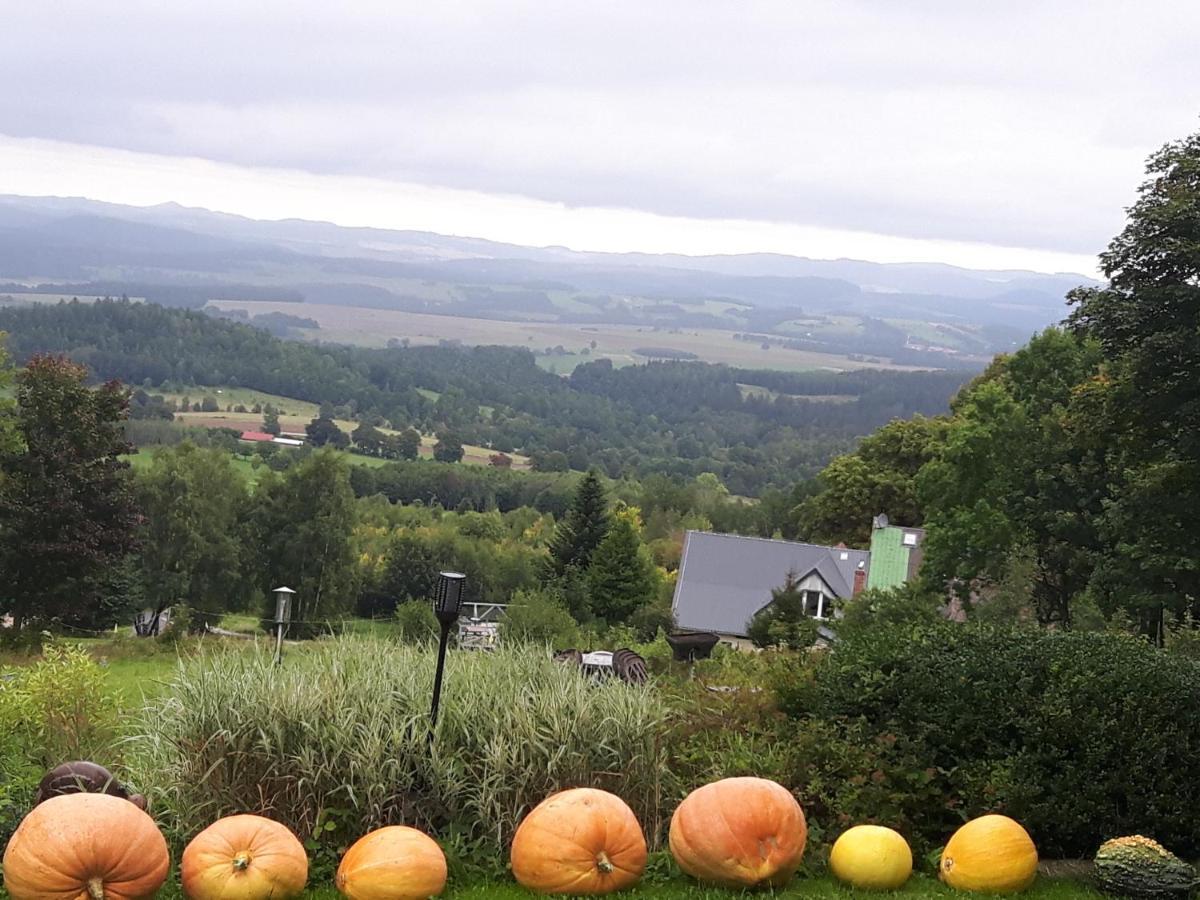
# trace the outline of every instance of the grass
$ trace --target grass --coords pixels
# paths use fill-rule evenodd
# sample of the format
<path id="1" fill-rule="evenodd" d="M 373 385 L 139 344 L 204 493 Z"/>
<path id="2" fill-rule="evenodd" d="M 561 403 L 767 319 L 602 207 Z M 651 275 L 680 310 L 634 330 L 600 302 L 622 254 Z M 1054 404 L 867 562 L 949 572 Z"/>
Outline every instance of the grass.
<path id="1" fill-rule="evenodd" d="M 915 875 L 903 889 L 882 895 L 874 895 L 850 889 L 827 877 L 799 877 L 786 889 L 767 892 L 749 892 L 700 886 L 680 877 L 664 880 L 652 880 L 613 896 L 621 898 L 652 898 L 656 900 L 729 900 L 734 897 L 823 898 L 860 898 L 871 896 L 920 899 L 924 898 L 979 897 L 949 889 L 930 876 Z M 452 879 L 442 896 L 448 900 L 526 900 L 537 895 L 511 882 L 474 882 L 456 885 Z M 1078 898 L 1097 898 L 1103 896 L 1082 882 L 1064 879 L 1040 878 L 1030 890 L 1016 896 L 1033 900 L 1074 900 Z M 340 900 L 341 895 L 331 886 L 312 885 L 302 896 L 308 900 Z M 177 884 L 170 882 L 158 896 L 164 900 L 180 900 L 183 895 Z"/>

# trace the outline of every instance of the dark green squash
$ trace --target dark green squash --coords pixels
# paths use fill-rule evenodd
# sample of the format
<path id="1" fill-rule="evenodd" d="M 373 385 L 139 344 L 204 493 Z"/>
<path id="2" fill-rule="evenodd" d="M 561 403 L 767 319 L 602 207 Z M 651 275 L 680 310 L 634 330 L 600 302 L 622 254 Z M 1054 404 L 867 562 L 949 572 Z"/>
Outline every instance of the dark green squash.
<path id="1" fill-rule="evenodd" d="M 1106 893 L 1125 897 L 1148 898 L 1185 897 L 1197 883 L 1196 872 L 1194 868 L 1171 853 L 1155 841 L 1140 835 L 1135 835 L 1108 840 L 1100 848 L 1094 860 L 1094 876 L 1098 887 Z"/>

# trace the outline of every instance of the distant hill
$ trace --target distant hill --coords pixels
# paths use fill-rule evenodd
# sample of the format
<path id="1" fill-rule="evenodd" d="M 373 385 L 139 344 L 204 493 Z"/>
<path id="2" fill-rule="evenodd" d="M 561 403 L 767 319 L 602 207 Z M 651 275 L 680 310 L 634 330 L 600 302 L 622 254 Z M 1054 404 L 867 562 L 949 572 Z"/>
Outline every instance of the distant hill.
<path id="1" fill-rule="evenodd" d="M 1032 333 L 1066 316 L 1065 291 L 1090 280 L 1081 275 L 972 270 L 937 264 L 883 264 L 852 260 L 818 260 L 775 254 L 696 256 L 578 252 L 559 247 L 534 248 L 424 232 L 345 227 L 302 220 L 262 221 L 171 204 L 142 208 L 75 199 L 0 196 L 0 284 L 0 295 L 34 291 L 56 295 L 128 295 L 168 305 L 202 308 L 212 301 L 274 301 L 531 323 L 641 327 L 656 331 L 699 329 L 770 337 L 766 344 L 845 357 L 899 365 L 981 367 L 992 353 L 1012 349 Z M 325 318 L 320 325 L 336 335 L 339 323 Z"/>

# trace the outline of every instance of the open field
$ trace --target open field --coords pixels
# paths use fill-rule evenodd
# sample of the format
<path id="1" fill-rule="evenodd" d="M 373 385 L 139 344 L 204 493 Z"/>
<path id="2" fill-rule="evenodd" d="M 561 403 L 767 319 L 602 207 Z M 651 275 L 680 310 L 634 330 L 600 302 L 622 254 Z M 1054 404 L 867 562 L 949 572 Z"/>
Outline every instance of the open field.
<path id="1" fill-rule="evenodd" d="M 390 339 L 407 340 L 412 344 L 435 344 L 441 341 L 457 341 L 471 345 L 497 344 L 542 349 L 560 346 L 574 354 L 588 346 L 591 358 L 605 357 L 628 363 L 647 361 L 634 350 L 648 347 L 667 348 L 694 354 L 703 361 L 753 368 L 793 371 L 830 370 L 839 371 L 868 368 L 914 370 L 921 367 L 854 361 L 842 355 L 785 349 L 777 346 L 764 351 L 757 342 L 734 340 L 733 332 L 711 329 L 658 329 L 648 326 L 620 325 L 587 325 L 541 322 L 518 322 L 311 303 L 251 302 L 247 301 L 213 301 L 215 307 L 247 309 L 253 316 L 268 312 L 300 313 L 319 322 L 322 328 L 310 334 L 314 339 L 383 347 Z"/>
<path id="2" fill-rule="evenodd" d="M 91 303 L 105 298 L 100 296 L 39 293 L 21 293 L 9 291 L 0 292 L 0 305 L 6 304 L 19 305 L 42 304 L 54 304 L 76 300 L 82 303 Z M 128 299 L 134 302 L 144 302 L 144 298 L 138 297 L 129 297 Z"/>

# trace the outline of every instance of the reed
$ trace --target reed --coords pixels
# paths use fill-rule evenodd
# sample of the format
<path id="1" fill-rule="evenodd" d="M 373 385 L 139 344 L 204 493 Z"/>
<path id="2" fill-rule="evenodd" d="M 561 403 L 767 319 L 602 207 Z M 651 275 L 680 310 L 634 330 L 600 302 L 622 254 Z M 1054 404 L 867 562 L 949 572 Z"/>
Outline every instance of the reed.
<path id="1" fill-rule="evenodd" d="M 668 706 L 652 686 L 589 683 L 575 670 L 556 665 L 543 650 L 509 647 L 493 653 L 451 653 L 439 721 L 432 748 L 427 737 L 434 660 L 432 651 L 371 638 L 345 637 L 322 641 L 275 668 L 266 649 L 206 651 L 182 663 L 166 691 L 140 711 L 126 755 L 131 781 L 149 794 L 164 828 L 179 843 L 219 816 L 244 811 L 261 812 L 286 823 L 303 837 L 334 840 L 398 821 L 503 847 L 526 811 L 556 789 L 582 785 L 601 787 L 622 796 L 637 812 L 652 843 L 663 830 L 667 746 Z"/>

